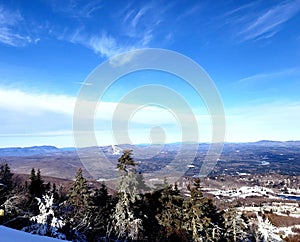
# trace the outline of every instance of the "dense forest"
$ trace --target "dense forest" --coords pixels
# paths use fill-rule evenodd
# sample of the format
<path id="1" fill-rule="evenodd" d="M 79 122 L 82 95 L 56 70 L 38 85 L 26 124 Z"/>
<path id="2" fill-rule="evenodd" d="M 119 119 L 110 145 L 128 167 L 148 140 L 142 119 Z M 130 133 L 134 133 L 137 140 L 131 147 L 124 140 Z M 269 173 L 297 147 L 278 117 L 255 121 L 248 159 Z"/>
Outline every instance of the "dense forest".
<path id="1" fill-rule="evenodd" d="M 75 179 L 68 189 L 61 186 L 57 187 L 55 183 L 50 184 L 45 182 L 40 171 L 33 168 L 27 180 L 23 181 L 11 172 L 7 164 L 3 163 L 0 168 L 0 223 L 6 226 L 36 234 L 74 241 L 229 241 L 261 241 L 262 235 L 256 226 L 249 222 L 247 215 L 238 212 L 233 208 L 222 210 L 215 205 L 213 200 L 204 196 L 201 190 L 200 178 L 196 178 L 184 189 L 179 189 L 177 184 L 168 184 L 167 179 L 155 189 L 150 190 L 145 183 L 143 175 L 137 172 L 137 166 L 130 151 L 126 150 L 118 160 L 117 166 L 120 176 L 115 191 L 110 191 L 104 183 L 96 187 L 84 178 L 82 170 L 78 169 Z"/>

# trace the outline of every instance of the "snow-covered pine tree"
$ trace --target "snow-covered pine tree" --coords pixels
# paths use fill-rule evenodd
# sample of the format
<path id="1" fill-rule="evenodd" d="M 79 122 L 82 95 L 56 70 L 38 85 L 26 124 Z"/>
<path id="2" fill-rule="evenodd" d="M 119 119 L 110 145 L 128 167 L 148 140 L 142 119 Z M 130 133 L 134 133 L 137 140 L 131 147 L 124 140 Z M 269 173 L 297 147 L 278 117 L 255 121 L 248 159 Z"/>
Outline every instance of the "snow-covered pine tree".
<path id="1" fill-rule="evenodd" d="M 251 237 L 252 235 L 248 225 L 245 219 L 239 211 L 238 213 L 235 209 L 231 208 L 224 212 L 223 216 L 224 220 L 224 225 L 223 223 L 224 231 L 223 236 L 224 240 L 229 242 L 246 241 L 251 241 Z"/>
<path id="2" fill-rule="evenodd" d="M 257 238 L 259 241 L 266 242 L 281 242 L 283 241 L 278 234 L 279 234 L 279 232 L 278 228 L 271 224 L 271 223 L 267 217 L 264 219 L 256 213 L 257 218 L 258 222 L 257 234 Z"/>
<path id="3" fill-rule="evenodd" d="M 55 214 L 53 208 L 53 197 L 52 193 L 51 195 L 46 194 L 41 198 L 35 198 L 38 200 L 38 204 L 40 213 L 36 216 L 33 216 L 30 220 L 33 224 L 29 226 L 23 228 L 22 231 L 23 231 L 44 236 L 48 236 L 60 239 L 66 239 L 65 235 L 59 231 L 64 225 L 65 224 L 63 220 L 59 217 L 55 216 Z"/>
<path id="4" fill-rule="evenodd" d="M 201 189 L 200 183 L 200 179 L 198 178 L 194 180 L 194 184 L 193 188 L 188 185 L 188 189 L 190 193 L 190 197 L 184 201 L 183 208 L 183 226 L 186 230 L 190 231 L 192 235 L 193 241 L 200 241 L 198 242 L 207 241 L 218 241 L 220 234 L 220 228 L 218 225 L 218 218 L 220 217 L 215 206 L 213 204 L 211 200 L 203 196 Z"/>
<path id="5" fill-rule="evenodd" d="M 136 207 L 136 203 L 141 199 L 139 188 L 139 184 L 135 167 L 136 165 L 132 157 L 132 151 L 128 150 L 124 150 L 122 156 L 118 159 L 118 163 L 117 167 L 120 173 L 120 176 L 117 188 L 116 190 L 117 202 L 112 214 L 111 219 L 111 224 L 108 230 L 108 236 L 114 236 L 119 239 L 126 240 L 138 240 L 140 236 L 143 229 L 142 224 L 142 219 L 138 217 L 139 213 Z"/>
<path id="6" fill-rule="evenodd" d="M 66 232 L 69 237 L 75 240 L 80 241 L 84 241 L 85 237 L 84 233 L 85 233 L 89 226 L 92 214 L 90 213 L 90 209 L 89 205 L 90 201 L 90 191 L 89 186 L 87 180 L 83 176 L 81 167 L 77 171 L 75 180 L 72 185 L 67 195 L 68 199 L 66 203 L 66 207 L 64 215 L 63 215 L 66 221 L 67 226 L 70 228 L 68 232 Z"/>
<path id="7" fill-rule="evenodd" d="M 107 227 L 108 222 L 109 224 L 109 219 L 111 214 L 111 210 L 113 206 L 111 199 L 111 197 L 108 193 L 107 186 L 103 183 L 100 188 L 93 191 L 91 195 L 91 204 L 89 207 L 89 212 L 87 213 L 91 214 L 89 221 L 89 229 L 86 233 L 88 242 L 89 241 L 97 241 L 101 239 L 99 238 L 104 238 L 106 237 Z"/>

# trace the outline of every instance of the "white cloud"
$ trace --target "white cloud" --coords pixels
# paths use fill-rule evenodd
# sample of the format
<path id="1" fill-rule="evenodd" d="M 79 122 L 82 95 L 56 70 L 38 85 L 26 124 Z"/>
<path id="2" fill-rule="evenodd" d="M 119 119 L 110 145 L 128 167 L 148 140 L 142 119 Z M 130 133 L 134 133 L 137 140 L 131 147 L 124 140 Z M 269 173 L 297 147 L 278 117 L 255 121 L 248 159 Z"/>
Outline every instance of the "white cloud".
<path id="1" fill-rule="evenodd" d="M 86 82 L 73 82 L 74 84 L 88 86 L 92 86 L 93 84 L 89 82 L 85 81 Z"/>
<path id="2" fill-rule="evenodd" d="M 132 19 L 131 22 L 132 27 L 135 28 L 136 28 L 136 27 L 140 20 L 146 13 L 150 8 L 150 6 L 143 6 L 136 14 Z"/>
<path id="3" fill-rule="evenodd" d="M 23 146 L 26 144 L 51 144 L 61 146 L 73 146 L 72 132 L 73 114 L 76 97 L 67 96 L 29 93 L 24 92 L 24 91 L 0 88 L 0 132 L 2 139 L 0 146 Z M 152 127 L 160 127 L 164 130 L 167 142 L 173 142 L 180 141 L 182 126 L 188 126 L 193 119 L 188 115 L 183 113 L 178 110 L 169 110 L 154 106 L 142 106 L 135 104 L 121 104 L 110 102 L 102 102 L 98 104 L 98 108 L 95 113 L 95 125 L 96 135 L 99 140 L 99 145 L 106 145 L 114 142 L 112 135 L 112 120 L 117 117 L 116 124 L 128 121 L 128 132 L 133 142 L 142 143 L 149 142 Z M 227 141 L 255 141 L 263 139 L 284 140 L 300 140 L 300 131 L 299 127 L 300 119 L 300 102 L 279 102 L 247 106 L 241 106 L 237 108 L 225 109 L 227 124 Z M 200 141 L 205 142 L 211 140 L 211 119 L 208 113 L 195 113 L 199 131 Z M 121 108 L 122 113 L 116 116 L 114 112 L 119 104 Z M 174 113 L 180 114 L 181 121 L 177 119 Z M 129 110 L 136 110 L 128 115 Z M 85 117 L 84 112 L 80 116 Z"/>
<path id="4" fill-rule="evenodd" d="M 92 50 L 97 54 L 101 55 L 101 57 L 108 58 L 109 58 L 121 53 L 139 48 L 139 46 L 129 45 L 124 45 L 120 43 L 113 37 L 104 32 L 100 35 L 94 35 L 90 36 L 81 34 L 81 29 L 77 29 L 73 35 L 69 40 L 73 43 L 78 43 Z"/>
<path id="5" fill-rule="evenodd" d="M 130 50 L 132 47 L 118 45 L 116 40 L 112 37 L 107 35 L 107 34 L 104 33 L 100 36 L 95 36 L 91 37 L 88 41 L 88 47 L 89 47 L 94 50 L 95 53 L 100 54 L 101 54 L 102 57 L 108 57 L 108 58 L 120 53 Z"/>
<path id="6" fill-rule="evenodd" d="M 192 16 L 197 13 L 199 13 L 200 10 L 202 6 L 202 4 L 196 3 L 196 4 L 189 8 L 180 15 L 178 16 L 176 20 L 178 21 L 188 17 Z"/>
<path id="7" fill-rule="evenodd" d="M 0 144 L 2 146 L 6 146 L 4 142 L 8 141 L 7 145 L 13 145 L 14 141 L 16 146 L 24 146 L 24 144 L 32 144 L 33 140 L 38 141 L 38 144 L 55 144 L 55 136 L 57 139 L 57 143 L 64 146 L 73 146 L 70 142 L 72 139 L 73 114 L 76 97 L 60 95 L 54 95 L 35 93 L 30 93 L 19 90 L 3 88 L 0 88 L 0 131 L 1 137 L 6 137 Z M 110 102 L 100 102 L 94 115 L 96 132 L 102 139 L 105 138 L 100 145 L 107 144 L 107 140 L 112 140 L 111 134 L 112 130 L 112 119 L 118 117 L 114 120 L 117 124 L 124 121 L 130 123 L 130 130 L 134 140 L 140 140 L 146 137 L 149 131 L 149 127 L 160 126 L 169 130 L 167 136 L 171 142 L 170 137 L 178 137 L 180 129 L 180 125 L 185 125 L 190 119 L 182 114 L 184 124 L 180 124 L 169 110 L 156 107 L 142 107 L 136 104 L 121 104 Z M 114 116 L 117 105 L 121 105 L 121 114 Z M 137 110 L 131 114 L 129 120 L 126 120 L 128 110 Z M 85 113 L 81 113 L 80 116 L 85 118 Z M 179 131 L 172 134 L 171 130 Z M 18 143 L 21 141 L 26 143 Z M 66 139 L 68 143 L 64 142 Z"/>
<path id="8" fill-rule="evenodd" d="M 293 17 L 299 12 L 300 8 L 300 0 L 295 0 L 275 6 L 256 17 L 245 25 L 244 25 L 242 30 L 237 34 L 242 41 L 258 39 L 263 39 L 270 38 L 280 31 L 282 25 Z"/>
<path id="9" fill-rule="evenodd" d="M 273 81 L 279 78 L 283 79 L 287 79 L 288 76 L 290 80 L 294 75 L 298 80 L 298 78 L 300 75 L 300 68 L 289 68 L 291 69 L 286 69 L 277 71 L 275 72 L 266 73 L 254 74 L 256 75 L 246 77 L 239 80 L 234 83 L 236 85 L 241 86 L 249 84 L 255 84 L 268 81 L 273 80 Z"/>
<path id="10" fill-rule="evenodd" d="M 258 4 L 257 3 L 256 1 L 252 1 L 252 2 L 242 5 L 236 8 L 229 11 L 224 14 L 224 17 L 230 16 L 236 13 L 238 13 L 244 10 L 254 7 L 254 6 Z"/>
<path id="11" fill-rule="evenodd" d="M 29 36 L 25 34 L 23 34 L 20 30 L 20 26 L 21 24 L 24 20 L 20 14 L 19 12 L 12 12 L 0 5 L 0 42 L 4 43 L 4 44 L 16 47 L 24 46 L 29 43 L 36 42 L 36 41 Z"/>
<path id="12" fill-rule="evenodd" d="M 49 3 L 54 11 L 57 12 L 61 12 L 72 18 L 90 18 L 94 15 L 96 14 L 97 10 L 101 9 L 103 4 L 104 3 L 100 0 L 88 1 L 75 1 L 71 0 L 71 1 L 51 0 L 53 1 L 49 1 Z"/>
<path id="13" fill-rule="evenodd" d="M 138 53 L 133 51 L 129 51 L 123 54 L 110 59 L 109 62 L 112 67 L 118 67 L 123 65 L 131 61 L 133 61 L 134 58 L 138 56 Z M 140 51 L 139 53 L 141 53 Z"/>
<path id="14" fill-rule="evenodd" d="M 1 124 L 0 129 L 0 133 L 3 135 L 10 136 L 15 135 L 22 136 L 47 134 L 48 136 L 54 132 L 64 132 L 67 130 L 71 130 L 73 108 L 75 99 L 71 97 L 58 95 L 36 94 L 28 93 L 18 90 L 0 88 L 0 114 L 1 112 L 0 121 Z"/>
<path id="15" fill-rule="evenodd" d="M 283 141 L 290 140 L 300 140 L 300 102 L 281 102 L 277 102 L 257 105 L 243 106 L 233 109 L 228 109 L 226 112 L 227 116 L 227 141 L 255 141 L 267 139 L 272 140 L 279 140 Z"/>
<path id="16" fill-rule="evenodd" d="M 0 6 L 0 25 L 13 26 L 17 24 L 21 21 L 23 20 L 23 19 L 19 12 L 14 12 L 10 11 L 2 6 Z"/>
<path id="17" fill-rule="evenodd" d="M 147 47 L 153 41 L 155 34 L 154 33 L 163 21 L 165 11 L 170 7 L 167 5 L 162 7 L 157 5 L 152 2 L 148 4 L 140 6 L 133 6 L 130 4 L 126 7 L 121 9 L 119 12 L 114 15 L 112 19 L 108 19 L 113 25 L 116 24 L 116 30 L 119 34 L 115 34 L 108 29 L 102 29 L 102 32 L 93 32 L 88 33 L 84 22 L 70 35 L 66 33 L 61 34 L 58 38 L 67 40 L 73 43 L 77 43 L 91 49 L 102 57 L 109 58 L 118 54 L 128 51 Z"/>
<path id="18" fill-rule="evenodd" d="M 41 112 L 49 111 L 54 112 L 70 115 L 72 114 L 75 98 L 61 95 L 36 94 L 32 94 L 28 93 L 18 90 L 4 89 L 0 89 L 0 107 L 3 109 L 7 109 L 11 111 L 13 110 L 21 112 L 26 112 L 27 114 L 31 114 L 35 115 Z"/>

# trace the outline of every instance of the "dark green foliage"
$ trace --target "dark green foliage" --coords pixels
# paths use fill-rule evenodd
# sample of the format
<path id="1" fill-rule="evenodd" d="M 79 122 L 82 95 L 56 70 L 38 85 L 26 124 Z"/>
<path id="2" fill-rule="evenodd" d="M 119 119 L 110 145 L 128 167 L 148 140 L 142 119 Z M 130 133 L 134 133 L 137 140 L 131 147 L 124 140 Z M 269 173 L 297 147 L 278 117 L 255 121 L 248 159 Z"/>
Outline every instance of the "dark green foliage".
<path id="1" fill-rule="evenodd" d="M 95 189 L 95 190 L 91 199 L 92 205 L 92 206 L 101 207 L 101 208 L 106 206 L 108 201 L 110 198 L 109 194 L 108 193 L 106 185 L 103 183 L 102 182 L 100 189 Z"/>
<path id="2" fill-rule="evenodd" d="M 7 189 L 11 189 L 13 184 L 12 180 L 13 174 L 12 172 L 11 174 L 10 168 L 7 163 L 0 165 L 0 184 Z"/>
<path id="3" fill-rule="evenodd" d="M 224 226 L 223 241 L 231 242 L 244 241 L 252 241 L 253 237 L 251 229 L 248 224 L 248 219 L 244 214 L 240 214 L 234 209 L 229 209 L 223 214 L 224 220 Z"/>
<path id="4" fill-rule="evenodd" d="M 133 169 L 136 165 L 132 157 L 131 158 L 132 154 L 132 151 L 130 150 L 125 150 L 124 149 L 123 154 L 118 160 L 118 164 L 117 167 L 119 170 L 120 171 L 126 171 L 126 173 L 128 168 L 129 168 Z"/>
<path id="5" fill-rule="evenodd" d="M 84 178 L 83 177 L 81 168 L 78 168 L 76 176 L 75 181 L 70 189 L 70 191 L 68 195 L 68 201 L 70 205 L 77 209 L 82 208 L 86 208 L 84 207 L 88 206 L 89 200 L 89 187 L 86 179 Z"/>
<path id="6" fill-rule="evenodd" d="M 10 168 L 7 163 L 0 165 L 0 205 L 4 203 L 7 199 L 12 191 L 13 185 L 12 176 L 13 178 L 13 173 L 11 173 Z"/>
<path id="7" fill-rule="evenodd" d="M 40 170 L 38 168 L 37 173 L 33 167 L 29 178 L 29 183 L 28 187 L 27 194 L 29 193 L 29 195 L 27 199 L 24 203 L 25 206 L 29 208 L 28 209 L 29 214 L 37 215 L 39 212 L 38 203 L 36 198 L 42 198 L 42 197 L 46 192 L 46 187 L 42 178 Z"/>
<path id="8" fill-rule="evenodd" d="M 83 233 L 86 231 L 91 215 L 89 210 L 90 196 L 90 190 L 86 179 L 83 177 L 81 167 L 77 171 L 75 180 L 72 185 L 67 196 L 68 198 L 66 204 L 66 210 L 64 214 L 65 220 L 70 229 L 69 233 L 73 233 L 74 231 L 78 231 L 79 233 Z M 72 237 L 67 238 L 72 240 Z M 68 237 L 68 233 L 67 234 Z"/>
<path id="9" fill-rule="evenodd" d="M 40 170 L 38 168 L 37 175 L 34 168 L 32 168 L 30 176 L 29 192 L 32 198 L 37 197 L 41 198 L 44 193 L 45 193 L 46 189 L 43 179 L 42 179 Z"/>
<path id="10" fill-rule="evenodd" d="M 52 195 L 53 194 L 54 203 L 58 203 L 60 201 L 60 197 L 59 192 L 57 188 L 55 183 L 53 183 L 52 188 L 50 191 Z"/>
<path id="11" fill-rule="evenodd" d="M 111 196 L 109 195 L 105 184 L 102 184 L 101 187 L 94 190 L 89 186 L 88 181 L 84 178 L 82 173 L 82 169 L 78 169 L 75 180 L 71 187 L 67 196 L 68 197 L 65 209 L 62 215 L 65 218 L 66 224 L 64 228 L 64 233 L 67 235 L 67 239 L 71 240 L 78 239 L 79 237 L 87 239 L 89 241 L 96 241 L 101 237 L 105 237 L 106 235 L 108 221 L 111 209 L 112 209 L 111 202 Z"/>
<path id="12" fill-rule="evenodd" d="M 159 201 L 160 205 L 157 212 L 156 218 L 158 222 L 162 227 L 161 230 L 161 234 L 165 236 L 165 239 L 170 240 L 168 239 L 174 240 L 174 238 L 180 238 L 186 236 L 185 231 L 181 228 L 183 228 L 182 220 L 183 216 L 182 212 L 183 198 L 180 193 L 176 183 L 174 186 L 170 185 L 165 181 L 164 187 L 160 192 L 160 196 Z"/>
<path id="13" fill-rule="evenodd" d="M 212 200 L 207 198 L 203 196 L 201 189 L 200 183 L 200 179 L 194 179 L 194 187 L 187 186 L 190 193 L 190 197 L 184 201 L 183 208 L 183 227 L 188 231 L 189 231 L 194 241 L 219 241 L 221 232 L 220 227 L 222 221 L 219 221 L 220 216 L 217 209 L 212 202 Z"/>
<path id="14" fill-rule="evenodd" d="M 91 202 L 91 204 L 87 212 L 91 215 L 89 218 L 89 225 L 90 229 L 86 231 L 86 234 L 88 241 L 97 241 L 100 237 L 104 237 L 106 236 L 107 228 L 112 210 L 114 206 L 114 204 L 112 200 L 110 195 L 109 195 L 106 187 L 105 184 L 101 184 L 101 185 L 100 189 L 96 189 L 92 195 Z"/>

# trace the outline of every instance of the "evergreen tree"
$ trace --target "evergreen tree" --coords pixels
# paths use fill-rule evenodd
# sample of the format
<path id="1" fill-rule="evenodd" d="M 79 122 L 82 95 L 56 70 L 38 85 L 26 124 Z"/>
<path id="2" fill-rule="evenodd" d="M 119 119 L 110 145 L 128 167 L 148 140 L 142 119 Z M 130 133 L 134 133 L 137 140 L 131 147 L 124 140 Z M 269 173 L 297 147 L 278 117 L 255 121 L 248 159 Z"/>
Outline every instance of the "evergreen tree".
<path id="1" fill-rule="evenodd" d="M 2 186 L 8 188 L 6 189 L 11 189 L 13 184 L 12 180 L 13 174 L 12 172 L 11 174 L 10 168 L 6 162 L 5 164 L 0 166 L 0 184 L 1 182 Z"/>
<path id="2" fill-rule="evenodd" d="M 195 179 L 193 187 L 187 186 L 190 193 L 190 197 L 184 201 L 184 215 L 183 220 L 184 224 L 184 228 L 190 232 L 194 241 L 218 241 L 220 234 L 220 230 L 218 218 L 220 218 L 220 216 L 217 212 L 216 208 L 213 204 L 211 199 L 204 197 L 202 193 L 200 183 L 200 179 Z"/>
<path id="3" fill-rule="evenodd" d="M 90 201 L 90 192 L 87 180 L 83 177 L 81 167 L 77 171 L 75 180 L 72 185 L 67 196 L 68 197 L 66 210 L 64 211 L 63 215 L 65 218 L 66 224 L 64 228 L 68 239 L 77 241 L 81 241 L 80 238 L 85 240 L 86 236 L 85 234 L 88 230 L 88 229 L 92 214 L 91 214 L 89 205 Z"/>
<path id="4" fill-rule="evenodd" d="M 109 196 L 106 185 L 103 183 L 102 182 L 100 189 L 96 189 L 92 197 L 92 205 L 97 207 L 101 207 L 101 208 L 106 206 L 109 200 Z"/>
<path id="5" fill-rule="evenodd" d="M 101 238 L 106 237 L 107 227 L 107 225 L 109 222 L 112 208 L 113 210 L 113 205 L 111 200 L 111 196 L 108 193 L 106 185 L 103 183 L 100 188 L 95 190 L 91 197 L 91 205 L 89 209 L 89 213 L 91 214 L 89 222 L 89 226 L 91 229 L 86 233 L 87 235 L 87 240 L 90 241 L 97 241 Z"/>
<path id="6" fill-rule="evenodd" d="M 39 214 L 30 218 L 31 223 L 30 225 L 23 228 L 22 231 L 29 232 L 33 234 L 36 234 L 44 236 L 48 236 L 60 239 L 66 239 L 66 236 L 60 231 L 61 229 L 64 225 L 64 221 L 58 216 L 57 217 L 54 210 L 53 201 L 53 194 L 49 195 L 48 196 L 47 194 L 42 196 L 42 198 L 36 198 L 38 202 L 39 210 Z"/>
<path id="7" fill-rule="evenodd" d="M 45 195 L 45 191 L 46 191 L 43 179 L 42 179 L 40 170 L 38 168 L 37 175 L 34 168 L 32 168 L 30 176 L 29 192 L 32 197 L 37 197 L 41 198 L 44 193 Z"/>
<path id="8" fill-rule="evenodd" d="M 171 241 L 177 240 L 183 241 L 184 239 L 188 239 L 182 223 L 183 216 L 182 212 L 183 198 L 180 193 L 180 192 L 176 183 L 173 186 L 167 183 L 165 179 L 163 188 L 160 192 L 159 205 L 157 213 L 156 218 L 158 222 L 162 227 L 160 238 L 164 240 Z"/>
<path id="9" fill-rule="evenodd" d="M 50 194 L 53 194 L 54 203 L 58 203 L 60 200 L 60 196 L 58 192 L 58 190 L 55 183 L 53 183 L 52 186 L 52 188 L 50 192 L 52 193 Z"/>
<path id="10" fill-rule="evenodd" d="M 118 164 L 117 166 L 120 173 L 119 183 L 117 189 L 117 202 L 114 209 L 113 213 L 111 217 L 111 225 L 108 232 L 110 236 L 114 235 L 119 239 L 125 239 L 138 240 L 140 237 L 142 229 L 142 219 L 139 215 L 139 210 L 137 207 L 138 202 L 141 200 L 139 185 L 135 168 L 136 165 L 132 157 L 131 158 L 132 152 L 129 150 L 125 150 L 122 155 L 118 160 Z"/>
<path id="11" fill-rule="evenodd" d="M 222 237 L 223 237 L 224 241 L 232 242 L 243 241 L 250 241 L 252 235 L 250 230 L 248 226 L 246 217 L 239 213 L 234 209 L 229 209 L 223 214 L 224 220 L 224 233 Z"/>
<path id="12" fill-rule="evenodd" d="M 81 168 L 80 167 L 77 171 L 75 181 L 70 189 L 70 191 L 68 195 L 68 201 L 70 205 L 77 209 L 87 207 L 89 202 L 89 187 L 86 179 L 83 177 Z"/>
<path id="13" fill-rule="evenodd" d="M 13 173 L 11 173 L 10 169 L 7 163 L 0 165 L 0 206 L 11 196 L 12 192 L 13 185 L 12 176 L 13 178 Z"/>
<path id="14" fill-rule="evenodd" d="M 4 203 L 12 191 L 13 185 L 12 176 L 13 178 L 13 173 L 11 173 L 10 168 L 7 163 L 0 165 L 0 205 Z"/>

